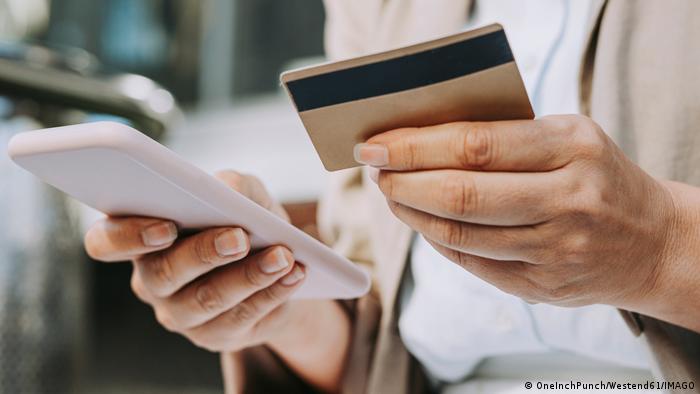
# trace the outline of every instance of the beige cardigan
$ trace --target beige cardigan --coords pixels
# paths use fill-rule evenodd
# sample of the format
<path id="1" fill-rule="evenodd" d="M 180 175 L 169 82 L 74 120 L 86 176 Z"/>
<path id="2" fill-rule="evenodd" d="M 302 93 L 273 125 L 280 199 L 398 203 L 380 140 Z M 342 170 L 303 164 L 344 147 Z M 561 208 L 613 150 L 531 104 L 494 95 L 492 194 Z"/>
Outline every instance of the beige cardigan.
<path id="1" fill-rule="evenodd" d="M 589 38 L 581 70 L 583 112 L 595 119 L 641 167 L 656 177 L 700 185 L 700 13 L 700 0 L 597 0 L 591 17 Z M 397 294 L 407 258 L 412 232 L 389 212 L 383 197 L 359 169 L 335 174 L 319 208 L 319 226 L 327 242 L 355 261 L 371 266 L 375 278 L 372 294 L 358 301 L 354 308 L 354 338 L 344 382 L 344 391 L 351 393 L 396 393 L 423 392 L 426 388 L 422 373 L 400 340 L 395 309 Z M 326 43 L 329 56 L 334 59 L 345 58 L 450 34 L 464 28 L 471 0 L 325 0 L 327 11 Z M 643 335 L 656 358 L 662 380 L 693 381 L 700 387 L 700 335 L 647 317 L 623 312 L 622 316 L 636 335 Z M 227 388 L 246 387 L 246 391 L 264 392 L 283 387 L 286 392 L 305 387 L 263 349 L 253 349 L 243 354 L 245 369 L 238 364 L 238 377 L 227 377 Z"/>

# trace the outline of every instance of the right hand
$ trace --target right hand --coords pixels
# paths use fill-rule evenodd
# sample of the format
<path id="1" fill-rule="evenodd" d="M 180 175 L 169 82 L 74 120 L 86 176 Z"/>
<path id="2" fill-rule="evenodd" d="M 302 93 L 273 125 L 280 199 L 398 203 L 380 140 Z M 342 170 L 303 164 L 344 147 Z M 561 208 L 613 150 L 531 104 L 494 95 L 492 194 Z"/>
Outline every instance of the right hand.
<path id="1" fill-rule="evenodd" d="M 132 291 L 142 300 L 153 307 L 158 322 L 168 330 L 182 334 L 195 344 L 211 351 L 228 352 L 273 341 L 276 333 L 283 332 L 292 312 L 287 302 L 290 296 L 302 283 L 305 275 L 304 267 L 295 261 L 291 252 L 286 247 L 274 246 L 251 254 L 248 234 L 240 228 L 214 228 L 180 239 L 175 225 L 171 222 L 159 219 L 136 217 L 109 217 L 99 221 L 90 228 L 85 237 L 86 250 L 92 258 L 107 262 L 131 260 L 134 267 L 131 280 Z M 217 174 L 219 179 L 257 203 L 288 220 L 283 208 L 272 200 L 258 179 L 226 170 Z"/>

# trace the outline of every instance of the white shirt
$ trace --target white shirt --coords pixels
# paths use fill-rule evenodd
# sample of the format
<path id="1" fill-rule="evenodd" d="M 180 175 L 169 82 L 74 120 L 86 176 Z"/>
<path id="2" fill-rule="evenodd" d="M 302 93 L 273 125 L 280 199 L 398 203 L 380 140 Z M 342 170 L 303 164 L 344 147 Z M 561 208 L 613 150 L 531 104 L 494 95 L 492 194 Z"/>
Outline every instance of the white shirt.
<path id="1" fill-rule="evenodd" d="M 409 351 L 417 358 L 432 377 L 444 382 L 456 382 L 470 375 L 481 362 L 507 355 L 540 353 L 547 354 L 574 353 L 615 365 L 644 369 L 650 369 L 649 354 L 640 339 L 633 336 L 615 308 L 599 305 L 576 308 L 564 308 L 544 304 L 530 305 L 493 287 L 444 258 L 419 235 L 414 243 L 411 255 L 412 280 L 405 286 L 399 322 L 401 336 Z M 591 5 L 591 0 L 490 0 L 478 2 L 474 23 L 469 28 L 496 22 L 503 24 L 537 115 L 578 113 L 578 75 Z M 553 355 L 550 365 L 557 362 Z M 523 364 L 521 368 L 534 368 Z"/>

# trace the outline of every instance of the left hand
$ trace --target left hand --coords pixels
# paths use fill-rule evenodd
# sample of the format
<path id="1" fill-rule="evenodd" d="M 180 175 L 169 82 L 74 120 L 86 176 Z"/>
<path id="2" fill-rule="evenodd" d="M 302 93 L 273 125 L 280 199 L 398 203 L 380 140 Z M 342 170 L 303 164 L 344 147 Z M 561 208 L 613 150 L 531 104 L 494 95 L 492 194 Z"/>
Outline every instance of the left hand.
<path id="1" fill-rule="evenodd" d="M 418 129 L 400 129 L 381 134 L 356 147 L 356 159 L 381 170 L 372 174 L 396 216 L 425 237 L 440 253 L 469 271 L 505 291 L 530 301 L 570 306 L 604 303 L 634 310 L 655 291 L 665 264 L 673 260 L 672 235 L 677 213 L 673 195 L 665 185 L 650 176 L 629 160 L 593 121 L 584 116 L 550 116 L 536 120 L 474 123 L 460 122 Z"/>

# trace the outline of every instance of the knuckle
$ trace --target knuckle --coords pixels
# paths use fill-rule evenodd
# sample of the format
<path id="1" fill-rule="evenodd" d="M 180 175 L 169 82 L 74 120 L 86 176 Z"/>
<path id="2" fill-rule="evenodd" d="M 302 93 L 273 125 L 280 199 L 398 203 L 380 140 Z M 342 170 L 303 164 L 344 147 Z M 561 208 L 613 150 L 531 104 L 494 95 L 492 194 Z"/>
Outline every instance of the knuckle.
<path id="1" fill-rule="evenodd" d="M 175 283 L 172 259 L 168 253 L 160 253 L 152 260 L 143 265 L 150 268 L 149 269 L 153 283 L 151 291 L 158 296 L 165 296 L 169 294 L 175 286 Z"/>
<path id="2" fill-rule="evenodd" d="M 218 254 L 215 249 L 213 237 L 199 235 L 194 241 L 192 247 L 192 251 L 194 255 L 196 260 L 202 264 L 207 267 L 211 267 L 217 265 L 218 261 L 220 258 Z M 210 235 L 216 235 L 211 233 Z"/>
<path id="3" fill-rule="evenodd" d="M 547 285 L 541 285 L 539 288 L 539 299 L 544 302 L 552 304 L 558 304 L 563 303 L 570 299 L 573 296 L 571 288 L 568 284 L 555 284 L 551 283 Z"/>
<path id="4" fill-rule="evenodd" d="M 244 279 L 245 283 L 251 288 L 259 288 L 265 286 L 263 275 L 260 274 L 260 270 L 257 265 L 252 263 L 252 262 L 245 265 L 243 269 Z M 268 253 L 261 257 L 264 259 L 276 259 L 275 253 Z"/>
<path id="5" fill-rule="evenodd" d="M 569 137 L 574 137 L 578 131 L 579 125 L 585 117 L 580 115 L 549 115 L 551 116 L 546 116 L 536 121 L 540 128 L 547 130 L 552 130 Z"/>
<path id="6" fill-rule="evenodd" d="M 593 246 L 592 235 L 584 232 L 576 232 L 578 233 L 573 233 L 564 238 L 563 244 L 560 246 L 559 255 L 564 258 L 567 263 L 579 263 L 583 262 Z"/>
<path id="7" fill-rule="evenodd" d="M 204 279 L 198 284 L 196 286 L 194 293 L 196 304 L 200 310 L 206 313 L 211 313 L 221 311 L 224 305 L 224 301 L 222 296 L 218 289 L 208 279 Z"/>
<path id="8" fill-rule="evenodd" d="M 533 269 L 534 272 L 530 275 L 529 281 L 531 290 L 528 295 L 529 299 L 550 304 L 564 306 L 571 306 L 573 301 L 576 301 L 579 295 L 577 290 L 576 281 L 570 277 L 575 269 L 569 264 L 560 262 L 560 264 L 545 266 L 539 266 Z"/>
<path id="9" fill-rule="evenodd" d="M 220 351 L 219 347 L 206 335 L 202 335 L 198 333 L 188 333 L 185 335 L 189 341 L 196 346 L 207 351 L 212 352 L 216 352 Z"/>
<path id="10" fill-rule="evenodd" d="M 570 133 L 572 136 L 576 128 L 577 120 L 578 115 L 551 115 L 547 116 L 535 121 L 538 123 L 544 128 L 547 129 L 555 130 L 560 133 Z"/>
<path id="11" fill-rule="evenodd" d="M 174 319 L 170 315 L 164 311 L 156 307 L 155 312 L 155 317 L 157 322 L 163 327 L 167 330 L 171 332 L 178 332 L 178 328 L 175 323 Z"/>
<path id="12" fill-rule="evenodd" d="M 281 302 L 285 300 L 288 293 L 283 287 L 278 285 L 274 285 L 269 287 L 262 290 L 263 299 L 267 302 L 273 303 L 277 303 Z"/>
<path id="13" fill-rule="evenodd" d="M 396 202 L 391 200 L 387 200 L 387 204 L 391 212 L 396 215 L 399 216 L 401 212 L 401 208 L 402 208 L 400 204 Z"/>
<path id="14" fill-rule="evenodd" d="M 142 301 L 146 302 L 147 296 L 140 278 L 136 272 L 134 272 L 131 277 L 130 284 L 131 289 L 134 294 Z"/>
<path id="15" fill-rule="evenodd" d="M 464 253 L 460 253 L 455 251 L 454 253 L 456 260 L 455 262 L 461 267 L 467 270 L 471 267 L 474 263 L 475 262 L 473 257 L 469 255 Z"/>
<path id="16" fill-rule="evenodd" d="M 381 191 L 387 198 L 392 199 L 395 197 L 395 174 L 387 171 L 382 171 L 378 184 Z"/>
<path id="17" fill-rule="evenodd" d="M 605 202 L 607 198 L 604 191 L 595 187 L 585 186 L 580 188 L 577 194 L 570 200 L 569 213 L 572 217 L 574 219 L 584 222 L 598 218 L 603 214 Z"/>
<path id="18" fill-rule="evenodd" d="M 568 204 L 561 204 L 563 208 L 568 209 L 572 207 L 574 202 L 578 200 L 581 193 L 585 186 L 585 180 L 581 179 L 581 177 L 575 176 L 565 176 L 567 177 L 562 177 L 559 183 L 562 196 L 561 200 L 564 202 L 568 202 Z M 564 213 L 569 213 L 567 212 L 561 212 Z"/>
<path id="19" fill-rule="evenodd" d="M 131 220 L 124 220 L 116 221 L 108 219 L 103 219 L 94 224 L 86 233 L 84 239 L 85 251 L 92 259 L 106 261 L 113 260 L 115 255 L 121 253 L 128 253 L 133 247 L 126 240 L 134 238 L 135 226 Z"/>
<path id="20" fill-rule="evenodd" d="M 434 216 L 431 220 L 432 220 L 439 236 L 447 245 L 458 246 L 468 243 L 467 232 L 458 224 Z"/>
<path id="21" fill-rule="evenodd" d="M 281 304 L 273 308 L 263 316 L 254 324 L 247 329 L 246 334 L 249 340 L 256 342 L 264 342 L 276 331 L 282 329 L 286 323 L 288 318 L 292 312 L 289 303 L 281 303 Z"/>
<path id="22" fill-rule="evenodd" d="M 399 166 L 403 168 L 416 168 L 417 165 L 420 165 L 421 161 L 420 155 L 421 153 L 419 146 L 412 137 L 408 137 L 397 140 L 400 161 Z"/>
<path id="23" fill-rule="evenodd" d="M 538 289 L 539 285 L 532 279 L 533 273 L 529 272 L 523 276 L 523 280 L 518 283 L 510 294 L 517 296 L 521 298 L 537 302 L 541 302 L 542 301 L 539 295 Z"/>
<path id="24" fill-rule="evenodd" d="M 257 315 L 257 307 L 250 302 L 245 302 L 240 304 L 233 309 L 228 313 L 228 319 L 233 326 L 239 327 L 244 325 L 248 325 L 248 323 L 254 321 Z"/>
<path id="25" fill-rule="evenodd" d="M 454 146 L 462 150 L 457 152 L 462 166 L 466 168 L 482 169 L 487 168 L 494 162 L 496 153 L 495 150 L 494 138 L 492 134 L 472 125 L 473 126 L 465 126 L 464 130 L 458 134 L 460 140 Z"/>
<path id="26" fill-rule="evenodd" d="M 540 264 L 545 264 L 558 262 L 560 259 L 560 255 L 557 247 L 561 241 L 561 231 L 557 223 L 549 222 L 538 224 L 532 226 L 534 231 L 538 236 L 532 238 L 526 250 L 527 256 L 530 260 L 534 261 Z"/>
<path id="27" fill-rule="evenodd" d="M 463 218 L 467 213 L 476 209 L 477 196 L 475 183 L 471 178 L 457 175 L 445 176 L 441 188 L 442 211 L 448 215 L 459 218 Z"/>
<path id="28" fill-rule="evenodd" d="M 575 123 L 570 127 L 573 134 L 573 139 L 575 144 L 577 157 L 584 159 L 598 160 L 604 157 L 608 143 L 607 137 L 600 127 L 590 119 L 583 117 L 577 117 Z"/>
<path id="29" fill-rule="evenodd" d="M 227 186 L 239 192 L 242 188 L 244 176 L 240 173 L 236 171 L 232 170 L 223 170 L 215 173 L 215 177 L 224 182 Z"/>
<path id="30" fill-rule="evenodd" d="M 570 177 L 562 189 L 566 197 L 561 199 L 562 203 L 559 212 L 578 219 L 589 218 L 594 218 L 602 215 L 607 204 L 614 199 L 616 191 L 607 185 L 605 180 L 601 179 L 591 172 L 588 176 L 582 179 L 581 177 Z"/>
<path id="31" fill-rule="evenodd" d="M 572 123 L 571 127 L 578 130 L 579 129 L 589 130 L 598 132 L 603 131 L 598 124 L 590 118 L 586 116 L 578 114 L 572 115 L 567 115 L 568 120 Z"/>

